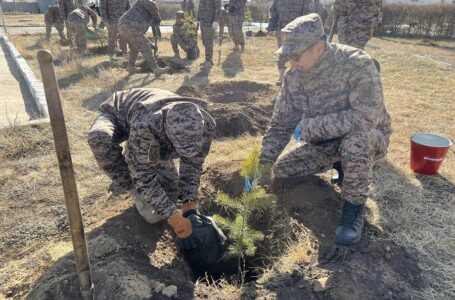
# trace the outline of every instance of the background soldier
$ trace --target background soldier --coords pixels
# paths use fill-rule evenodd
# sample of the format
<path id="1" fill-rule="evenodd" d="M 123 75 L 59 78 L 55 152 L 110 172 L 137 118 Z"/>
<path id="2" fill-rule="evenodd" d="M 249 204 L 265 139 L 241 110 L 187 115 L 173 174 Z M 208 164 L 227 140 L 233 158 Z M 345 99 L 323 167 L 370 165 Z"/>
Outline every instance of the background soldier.
<path id="1" fill-rule="evenodd" d="M 197 28 L 200 24 L 202 42 L 205 48 L 205 61 L 202 65 L 209 67 L 213 66 L 213 47 L 214 31 L 218 26 L 220 16 L 221 4 L 221 0 L 201 0 L 199 4 L 197 19 Z"/>
<path id="2" fill-rule="evenodd" d="M 60 39 L 61 42 L 65 42 L 66 38 L 64 34 L 64 23 L 62 17 L 60 16 L 60 12 L 59 8 L 56 4 L 54 5 L 49 5 L 48 10 L 44 16 L 44 19 L 46 27 L 46 40 L 50 42 L 50 38 L 52 27 L 53 26 L 57 29 Z"/>
<path id="3" fill-rule="evenodd" d="M 88 29 L 88 25 L 90 18 L 92 21 L 92 25 L 96 35 L 97 29 L 97 13 L 87 6 L 78 1 L 77 8 L 71 12 L 68 16 L 68 31 L 73 40 L 73 42 L 76 46 L 79 53 L 83 53 L 86 49 L 86 39 L 85 32 L 92 32 Z"/>
<path id="4" fill-rule="evenodd" d="M 335 15 L 334 19 L 337 20 L 338 38 L 340 43 L 355 47 L 363 50 L 367 43 L 372 37 L 382 20 L 382 0 L 377 0 L 355 1 L 353 0 L 335 0 L 333 4 L 334 15 Z"/>
<path id="5" fill-rule="evenodd" d="M 270 9 L 270 16 L 267 29 L 269 35 L 275 34 L 277 41 L 278 47 L 281 47 L 282 42 L 280 30 L 287 24 L 292 21 L 296 18 L 313 12 L 314 8 L 314 4 L 313 0 L 274 0 L 274 1 Z M 285 59 L 281 56 L 279 56 L 278 61 L 279 79 L 276 83 L 277 85 L 281 85 L 283 78 L 284 73 L 286 69 L 285 63 L 286 63 Z"/>
<path id="6" fill-rule="evenodd" d="M 242 28 L 244 19 L 246 4 L 246 0 L 230 0 L 228 5 L 228 9 L 230 22 L 230 27 L 232 31 L 232 34 L 234 45 L 233 51 L 238 51 L 245 52 L 245 47 L 244 36 Z"/>
<path id="7" fill-rule="evenodd" d="M 185 20 L 185 13 L 182 11 L 178 11 L 176 14 L 176 22 L 173 26 L 173 33 L 170 38 L 172 47 L 175 57 L 180 58 L 179 51 L 179 46 L 185 51 L 188 60 L 196 60 L 199 56 L 199 49 L 197 45 L 197 33 L 195 29 L 195 24 L 190 20 Z"/>
<path id="8" fill-rule="evenodd" d="M 195 11 L 195 6 L 193 0 L 183 0 L 181 3 L 181 7 L 183 12 L 190 13 L 191 13 L 192 17 L 195 18 L 196 18 Z"/>
<path id="9" fill-rule="evenodd" d="M 60 16 L 63 20 L 64 21 L 67 32 L 68 40 L 72 41 L 71 40 L 72 38 L 71 37 L 68 28 L 68 24 L 67 20 L 68 16 L 76 7 L 74 1 L 75 0 L 58 0 L 58 4 L 60 13 Z"/>
<path id="10" fill-rule="evenodd" d="M 139 52 L 141 52 L 148 66 L 154 73 L 156 77 L 169 71 L 169 67 L 161 68 L 159 67 L 154 57 L 153 49 L 154 45 L 147 39 L 145 35 L 150 25 L 159 25 L 161 21 L 158 5 L 153 0 L 137 0 L 133 6 L 125 13 L 121 16 L 118 23 L 118 27 L 120 38 L 124 39 L 128 44 L 129 48 L 128 69 L 131 74 L 136 72 L 135 64 Z"/>
<path id="11" fill-rule="evenodd" d="M 342 184 L 342 197 L 345 201 L 340 224 L 336 230 L 335 239 L 337 243 L 345 245 L 355 244 L 360 240 L 363 223 L 363 211 L 364 205 L 370 195 L 370 185 L 373 164 L 375 160 L 385 157 L 391 133 L 390 117 L 385 107 L 380 76 L 371 58 L 364 51 L 348 46 L 328 43 L 319 14 L 314 13 L 299 18 L 288 24 L 281 32 L 284 38 L 278 53 L 287 56 L 293 67 L 287 71 L 277 99 L 270 127 L 263 138 L 261 158 L 261 164 L 274 164 L 273 169 L 275 176 L 279 178 L 291 178 L 313 174 L 332 168 L 333 164 L 341 162 L 344 178 Z M 296 126 L 301 140 L 286 153 L 281 154 Z"/>
<path id="12" fill-rule="evenodd" d="M 121 16 L 130 8 L 130 0 L 100 0 L 100 6 L 99 8 L 101 17 L 103 21 L 106 25 L 108 32 L 108 54 L 111 61 L 114 55 L 114 51 L 118 40 L 120 49 L 125 56 L 127 52 L 127 47 L 126 43 L 122 38 L 118 39 L 118 21 Z"/>

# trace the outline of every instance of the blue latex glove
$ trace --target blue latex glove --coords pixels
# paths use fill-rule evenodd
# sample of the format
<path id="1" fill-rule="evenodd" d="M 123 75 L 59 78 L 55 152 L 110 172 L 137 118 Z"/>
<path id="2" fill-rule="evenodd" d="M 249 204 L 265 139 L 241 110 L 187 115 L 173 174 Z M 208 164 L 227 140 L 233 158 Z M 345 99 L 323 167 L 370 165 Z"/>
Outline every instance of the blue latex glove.
<path id="1" fill-rule="evenodd" d="M 253 190 L 257 183 L 258 179 L 259 178 L 255 176 L 251 182 L 248 177 L 245 177 L 244 180 L 244 190 L 247 192 L 249 192 Z"/>
<path id="2" fill-rule="evenodd" d="M 298 124 L 294 130 L 293 136 L 296 141 L 299 141 L 301 137 L 301 133 Z"/>

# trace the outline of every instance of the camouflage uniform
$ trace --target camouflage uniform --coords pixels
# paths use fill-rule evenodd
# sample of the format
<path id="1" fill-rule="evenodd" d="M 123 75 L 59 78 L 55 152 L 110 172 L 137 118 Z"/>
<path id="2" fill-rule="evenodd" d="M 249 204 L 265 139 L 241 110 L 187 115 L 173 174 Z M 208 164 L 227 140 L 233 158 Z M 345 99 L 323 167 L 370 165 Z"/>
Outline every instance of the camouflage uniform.
<path id="1" fill-rule="evenodd" d="M 189 60 L 193 60 L 199 58 L 199 49 L 197 43 L 197 33 L 193 36 L 190 35 L 184 27 L 182 23 L 181 24 L 175 23 L 173 26 L 173 33 L 170 38 L 171 43 L 174 54 L 179 55 L 179 51 L 178 47 L 180 46 L 185 52 Z M 194 23 L 193 24 L 194 27 Z"/>
<path id="2" fill-rule="evenodd" d="M 386 155 L 391 131 L 390 117 L 384 105 L 382 85 L 379 74 L 371 58 L 361 50 L 344 45 L 327 43 L 325 51 L 313 67 L 307 71 L 292 69 L 287 71 L 275 105 L 271 125 L 263 138 L 262 144 L 261 163 L 274 163 L 273 171 L 278 178 L 287 178 L 317 173 L 331 168 L 334 162 L 341 161 L 344 173 L 342 192 L 343 199 L 354 204 L 363 204 L 370 194 L 369 186 L 374 161 Z M 296 126 L 299 126 L 302 139 L 286 153 L 281 153 L 290 140 L 291 134 Z M 291 43 L 283 46 L 282 51 L 289 51 L 289 47 L 294 47 Z M 307 39 L 312 33 L 307 31 L 299 33 Z M 295 19 L 296 24 L 308 16 Z M 305 46 L 310 46 L 314 41 Z M 282 34 L 287 33 L 283 29 Z"/>
<path id="3" fill-rule="evenodd" d="M 158 68 L 157 63 L 154 56 L 152 43 L 144 36 L 151 24 L 152 25 L 158 25 L 161 21 L 158 5 L 152 0 L 137 0 L 129 10 L 121 16 L 118 22 L 118 29 L 120 37 L 128 43 L 129 49 L 129 68 L 134 67 L 139 52 L 141 52 L 146 62 L 153 71 Z"/>
<path id="4" fill-rule="evenodd" d="M 75 0 L 58 0 L 58 4 L 60 13 L 60 16 L 63 20 L 65 24 L 65 26 L 67 30 L 68 39 L 72 40 L 70 34 L 68 30 L 68 24 L 67 20 L 68 16 L 76 7 L 74 1 Z"/>
<path id="5" fill-rule="evenodd" d="M 381 22 L 382 16 L 382 0 L 367 0 L 363 1 L 345 0 L 335 0 L 333 4 L 333 8 L 338 17 L 337 27 L 338 29 L 338 38 L 340 43 L 355 47 L 363 50 L 369 40 Z"/>
<path id="6" fill-rule="evenodd" d="M 245 42 L 244 41 L 244 37 L 242 28 L 243 24 L 246 5 L 246 0 L 230 0 L 228 5 L 230 25 L 232 32 L 233 41 L 236 47 L 240 46 L 244 47 Z"/>
<path id="7" fill-rule="evenodd" d="M 205 60 L 208 62 L 212 62 L 213 54 L 213 45 L 214 35 L 213 22 L 219 22 L 221 7 L 221 0 L 201 0 L 199 4 L 197 20 L 200 24 L 202 42 L 205 48 Z"/>
<path id="8" fill-rule="evenodd" d="M 137 192 L 143 201 L 142 205 L 137 207 L 140 212 L 147 208 L 152 208 L 161 218 L 168 218 L 176 213 L 176 207 L 174 203 L 178 197 L 184 202 L 196 200 L 204 160 L 209 151 L 213 134 L 215 129 L 215 123 L 211 116 L 206 112 L 207 103 L 199 99 L 183 97 L 168 91 L 157 89 L 134 89 L 129 91 L 116 92 L 100 106 L 101 114 L 95 121 L 88 135 L 88 142 L 98 164 L 116 184 L 122 185 L 127 189 L 133 180 Z M 127 140 L 127 149 L 124 157 L 120 144 Z M 177 173 L 174 161 L 180 157 L 179 172 Z"/>
<path id="9" fill-rule="evenodd" d="M 314 12 L 319 14 L 321 18 L 323 24 L 325 24 L 325 22 L 329 14 L 328 9 L 319 1 L 321 0 L 314 0 Z"/>
<path id="10" fill-rule="evenodd" d="M 96 31 L 97 15 L 95 11 L 86 6 L 78 5 L 78 8 L 72 11 L 68 16 L 68 28 L 69 35 L 73 39 L 73 43 L 77 46 L 78 51 L 83 52 L 86 48 L 86 39 L 85 34 L 88 29 L 89 17 L 91 18 L 93 27 Z"/>
<path id="11" fill-rule="evenodd" d="M 52 26 L 54 26 L 57 30 L 61 39 L 62 40 L 66 40 L 66 38 L 64 34 L 64 24 L 63 20 L 60 15 L 60 11 L 58 6 L 54 6 L 50 5 L 44 17 L 46 28 L 46 40 L 50 40 L 50 38 Z"/>
<path id="12" fill-rule="evenodd" d="M 289 23 L 298 17 L 308 14 L 313 12 L 314 6 L 314 0 L 274 0 L 274 1 L 270 9 L 270 16 L 268 24 L 267 31 L 274 31 L 277 39 L 278 48 L 279 46 L 280 48 L 282 43 L 280 30 Z M 285 65 L 286 61 L 283 56 L 279 56 L 278 61 L 278 69 L 284 69 L 287 67 Z"/>
<path id="13" fill-rule="evenodd" d="M 189 0 L 183 0 L 181 3 L 182 12 L 183 11 L 187 13 L 191 13 L 194 18 L 196 18 L 195 11 L 195 9 L 194 2 Z"/>
<path id="14" fill-rule="evenodd" d="M 123 54 L 127 54 L 127 47 L 126 42 L 122 39 L 118 39 L 118 21 L 121 16 L 130 8 L 130 0 L 100 0 L 100 14 L 103 21 L 106 25 L 108 30 L 108 53 L 110 57 L 112 57 L 117 43 L 117 38 L 119 41 L 119 46 L 123 53 Z"/>

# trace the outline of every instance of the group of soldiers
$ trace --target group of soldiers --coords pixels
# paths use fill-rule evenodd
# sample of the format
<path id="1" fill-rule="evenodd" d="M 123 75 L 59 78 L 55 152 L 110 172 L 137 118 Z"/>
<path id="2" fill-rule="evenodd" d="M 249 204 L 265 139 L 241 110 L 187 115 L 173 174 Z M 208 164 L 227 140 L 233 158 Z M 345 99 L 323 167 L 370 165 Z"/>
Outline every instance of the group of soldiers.
<path id="1" fill-rule="evenodd" d="M 314 1 L 276 0 L 272 7 L 268 30 L 275 33 L 280 47 L 276 53 L 280 58 L 279 67 L 283 68 L 285 62 L 289 62 L 291 67 L 280 77 L 281 84 L 270 125 L 263 138 L 259 164 L 272 165 L 275 178 L 285 179 L 306 176 L 334 168 L 339 172 L 338 183 L 342 190 L 341 196 L 344 201 L 340 223 L 334 234 L 334 241 L 338 244 L 348 246 L 359 243 L 364 224 L 363 213 L 365 203 L 370 195 L 373 162 L 386 156 L 392 131 L 390 117 L 385 106 L 380 73 L 373 60 L 363 49 L 379 20 L 377 8 L 363 8 L 360 2 L 349 0 L 336 0 L 334 4 L 339 33 L 339 42 L 357 43 L 353 46 L 329 43 L 320 14 L 314 13 Z M 201 215 L 197 208 L 198 189 L 204 161 L 209 152 L 216 125 L 208 110 L 207 102 L 200 99 L 182 96 L 166 90 L 144 88 L 116 92 L 100 106 L 101 112 L 89 131 L 88 142 L 98 164 L 112 180 L 111 193 L 131 192 L 140 215 L 150 224 L 166 220 L 174 230 L 177 237 L 190 248 L 197 248 L 200 244 L 220 240 L 209 235 L 219 231 L 201 231 Z M 153 56 L 145 50 L 149 44 L 143 37 L 146 28 L 137 26 L 149 21 L 160 22 L 156 4 L 149 0 L 139 0 L 119 20 L 118 28 L 121 37 L 143 54 Z M 219 20 L 219 0 L 200 0 L 198 18 L 206 51 L 206 60 L 211 61 L 211 48 L 207 43 L 213 39 L 213 23 Z M 298 142 L 289 151 L 283 152 L 293 133 Z M 195 11 L 190 0 L 181 6 L 186 11 Z M 234 42 L 240 51 L 245 46 L 239 35 Z M 233 7 L 240 10 L 244 9 L 244 3 Z M 177 20 L 183 17 L 184 12 L 178 12 Z M 120 145 L 127 140 L 126 150 Z M 368 13 L 374 20 L 366 21 Z M 180 45 L 179 39 L 174 37 L 176 45 Z M 174 162 L 180 160 L 178 170 Z M 240 19 L 233 22 L 240 24 Z"/>
<path id="2" fill-rule="evenodd" d="M 363 49 L 381 23 L 381 0 L 335 0 L 333 4 L 334 20 L 338 29 L 339 44 L 328 43 L 321 17 L 327 17 L 318 0 L 275 0 L 271 8 L 268 29 L 269 34 L 275 34 L 279 48 L 277 52 L 280 88 L 270 125 L 263 138 L 260 159 L 261 165 L 272 165 L 274 177 L 284 179 L 310 175 L 334 168 L 338 171 L 344 203 L 340 223 L 335 232 L 335 243 L 349 246 L 359 242 L 363 226 L 363 208 L 369 196 L 373 162 L 386 156 L 392 131 L 390 117 L 385 106 L 379 69 L 373 60 Z M 196 230 L 194 216 L 201 216 L 197 208 L 198 188 L 205 158 L 209 153 L 216 126 L 204 100 L 181 96 L 166 90 L 154 89 L 135 89 L 115 93 L 101 105 L 101 112 L 89 132 L 88 142 L 98 164 L 112 180 L 111 191 L 115 193 L 130 191 L 134 194 L 136 207 L 145 220 L 151 223 L 167 220 L 174 230 L 178 238 L 184 241 L 214 241 Z M 145 36 L 148 27 L 161 21 L 157 4 L 151 0 L 137 0 L 130 8 L 127 0 L 101 0 L 101 16 L 109 30 L 109 52 L 112 56 L 118 37 L 124 54 L 129 46 L 129 71 L 133 69 L 139 51 L 157 76 L 168 70 L 157 66 L 153 53 L 153 45 Z M 196 21 L 188 26 L 200 29 L 205 52 L 205 64 L 212 65 L 214 30 L 222 15 L 221 0 L 200 0 Z M 179 45 L 191 60 L 198 57 L 197 34 L 190 37 L 184 33 L 183 20 L 186 14 L 195 15 L 193 0 L 183 0 L 182 11 L 177 12 L 171 43 L 175 54 L 179 56 Z M 75 25 L 78 21 L 86 27 L 90 16 L 96 29 L 96 15 L 85 5 L 64 6 L 72 0 L 60 0 L 60 16 L 67 26 L 68 32 L 77 36 L 82 31 Z M 246 0 L 231 0 L 224 10 L 229 15 L 235 51 L 245 51 L 242 27 Z M 294 133 L 298 141 L 289 151 L 282 153 Z M 173 162 L 180 158 L 178 171 Z M 127 140 L 126 151 L 120 144 Z M 62 37 L 63 31 L 59 24 L 58 30 Z M 291 67 L 286 71 L 287 61 Z"/>

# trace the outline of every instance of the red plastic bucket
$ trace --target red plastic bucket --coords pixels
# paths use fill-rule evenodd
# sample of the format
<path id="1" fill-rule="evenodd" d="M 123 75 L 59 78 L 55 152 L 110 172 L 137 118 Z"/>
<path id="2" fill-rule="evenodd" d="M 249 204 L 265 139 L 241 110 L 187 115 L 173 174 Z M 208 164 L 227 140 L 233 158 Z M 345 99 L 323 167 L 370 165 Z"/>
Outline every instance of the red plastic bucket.
<path id="1" fill-rule="evenodd" d="M 440 166 L 452 143 L 449 139 L 435 134 L 418 133 L 411 136 L 411 169 L 416 173 L 428 175 L 433 175 L 437 173 Z"/>

